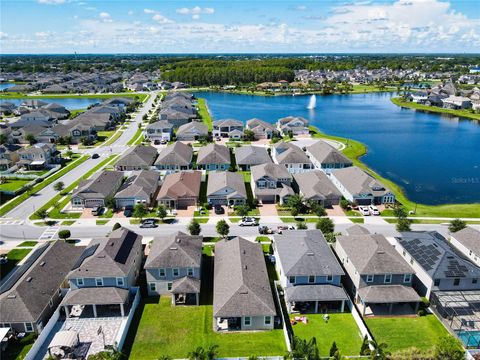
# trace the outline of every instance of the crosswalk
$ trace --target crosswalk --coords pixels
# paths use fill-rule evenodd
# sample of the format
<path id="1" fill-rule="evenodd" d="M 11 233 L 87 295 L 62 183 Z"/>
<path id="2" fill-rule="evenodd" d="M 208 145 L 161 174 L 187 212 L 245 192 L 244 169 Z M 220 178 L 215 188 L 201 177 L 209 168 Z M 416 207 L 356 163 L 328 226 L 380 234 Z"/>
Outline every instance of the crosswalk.
<path id="1" fill-rule="evenodd" d="M 50 226 L 45 230 L 39 238 L 39 240 L 52 240 L 56 235 L 60 228 L 59 226 Z"/>
<path id="2" fill-rule="evenodd" d="M 0 225 L 22 225 L 24 222 L 24 220 L 12 219 L 0 219 Z"/>

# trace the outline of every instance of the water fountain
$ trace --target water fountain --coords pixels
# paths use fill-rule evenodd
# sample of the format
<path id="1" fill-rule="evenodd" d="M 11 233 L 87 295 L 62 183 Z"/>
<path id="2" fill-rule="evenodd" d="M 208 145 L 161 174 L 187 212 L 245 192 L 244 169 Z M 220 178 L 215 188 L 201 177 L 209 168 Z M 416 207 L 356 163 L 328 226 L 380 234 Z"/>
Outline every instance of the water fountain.
<path id="1" fill-rule="evenodd" d="M 316 96 L 314 95 L 313 94 L 310 98 L 309 103 L 307 107 L 307 109 L 315 109 L 316 105 Z"/>

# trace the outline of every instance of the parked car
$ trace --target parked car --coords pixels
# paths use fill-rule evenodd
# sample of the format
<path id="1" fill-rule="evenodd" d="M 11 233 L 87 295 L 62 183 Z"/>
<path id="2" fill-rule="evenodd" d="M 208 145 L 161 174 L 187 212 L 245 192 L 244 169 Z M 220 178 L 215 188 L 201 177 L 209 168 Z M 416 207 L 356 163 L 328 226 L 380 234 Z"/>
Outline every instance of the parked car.
<path id="1" fill-rule="evenodd" d="M 133 214 L 133 208 L 129 206 L 125 207 L 123 214 L 126 217 L 131 217 Z"/>
<path id="2" fill-rule="evenodd" d="M 144 220 L 143 220 L 140 226 L 140 228 L 154 228 L 158 226 L 156 223 L 157 222 L 153 219 L 146 219 Z"/>
<path id="3" fill-rule="evenodd" d="M 370 214 L 369 208 L 366 206 L 359 206 L 358 209 L 360 213 L 364 216 L 369 216 Z"/>
<path id="4" fill-rule="evenodd" d="M 95 216 L 99 216 L 99 215 L 103 214 L 103 209 L 104 211 L 103 207 L 93 207 L 92 210 L 92 215 Z"/>
<path id="5" fill-rule="evenodd" d="M 154 140 L 154 145 L 160 145 L 160 141 L 161 140 L 158 139 Z"/>
<path id="6" fill-rule="evenodd" d="M 240 226 L 258 226 L 258 222 L 257 219 L 250 217 L 243 217 L 239 225 Z"/>
<path id="7" fill-rule="evenodd" d="M 214 210 L 216 215 L 224 214 L 225 211 L 224 210 L 222 206 L 220 205 L 215 205 Z"/>
<path id="8" fill-rule="evenodd" d="M 274 232 L 275 231 L 271 229 L 267 226 L 263 225 L 261 227 L 260 225 L 258 229 L 260 234 L 273 234 Z"/>
<path id="9" fill-rule="evenodd" d="M 277 227 L 277 232 L 281 235 L 284 230 L 295 230 L 295 227 L 292 225 L 281 225 Z"/>
<path id="10" fill-rule="evenodd" d="M 160 144 L 164 145 L 162 144 L 167 144 L 167 140 L 165 139 L 161 139 L 160 142 Z"/>
<path id="11" fill-rule="evenodd" d="M 380 214 L 380 213 L 377 207 L 373 205 L 370 205 L 368 208 L 371 215 L 375 216 L 379 216 Z"/>
<path id="12" fill-rule="evenodd" d="M 94 153 L 91 158 L 94 159 L 95 159 L 99 158 L 99 154 L 98 153 Z"/>

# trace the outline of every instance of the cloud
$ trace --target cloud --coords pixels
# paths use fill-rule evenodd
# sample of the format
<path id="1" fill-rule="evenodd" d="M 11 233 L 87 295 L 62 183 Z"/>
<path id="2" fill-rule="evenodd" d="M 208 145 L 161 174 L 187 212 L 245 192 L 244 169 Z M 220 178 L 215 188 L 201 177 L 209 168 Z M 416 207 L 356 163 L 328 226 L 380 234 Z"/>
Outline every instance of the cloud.
<path id="1" fill-rule="evenodd" d="M 57 5 L 64 4 L 65 2 L 65 0 L 38 0 L 36 1 L 40 4 L 53 5 Z"/>
<path id="2" fill-rule="evenodd" d="M 2 32 L 0 30 L 0 39 L 3 40 L 8 38 L 8 33 Z"/>
<path id="3" fill-rule="evenodd" d="M 173 23 L 173 20 L 170 19 L 164 16 L 158 11 L 146 8 L 144 11 L 145 14 L 151 14 L 153 15 L 152 19 L 160 24 L 168 24 Z"/>
<path id="4" fill-rule="evenodd" d="M 128 11 L 128 13 L 126 13 L 130 16 L 131 16 L 135 13 L 132 11 Z"/>
<path id="5" fill-rule="evenodd" d="M 144 9 L 144 13 L 147 14 L 156 14 L 157 12 L 157 11 L 150 9 Z"/>
<path id="6" fill-rule="evenodd" d="M 307 10 L 307 6 L 303 5 L 299 5 L 295 7 L 295 10 L 300 11 L 305 11 Z"/>
<path id="7" fill-rule="evenodd" d="M 190 8 L 185 7 L 176 9 L 176 12 L 181 15 L 191 15 L 192 19 L 196 20 L 200 19 L 200 15 L 203 14 L 212 14 L 216 11 L 214 10 L 216 9 L 208 7 L 202 8 L 198 6 L 194 6 L 196 7 Z"/>
<path id="8" fill-rule="evenodd" d="M 102 12 L 99 14 L 99 18 L 104 22 L 112 22 L 113 20 L 111 19 L 111 15 L 107 12 Z"/>

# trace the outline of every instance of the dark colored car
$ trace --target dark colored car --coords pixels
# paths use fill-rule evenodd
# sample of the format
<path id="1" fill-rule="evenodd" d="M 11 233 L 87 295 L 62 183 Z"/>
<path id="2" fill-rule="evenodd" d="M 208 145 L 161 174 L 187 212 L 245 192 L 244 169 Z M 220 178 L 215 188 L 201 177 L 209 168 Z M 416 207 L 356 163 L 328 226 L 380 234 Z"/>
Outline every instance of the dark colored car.
<path id="1" fill-rule="evenodd" d="M 92 155 L 92 159 L 96 159 L 99 158 L 99 154 L 95 153 Z"/>
<path id="2" fill-rule="evenodd" d="M 224 210 L 222 206 L 218 205 L 217 204 L 214 208 L 215 214 L 220 215 L 220 214 L 224 214 L 225 211 Z"/>
<path id="3" fill-rule="evenodd" d="M 123 214 L 126 217 L 131 217 L 133 213 L 133 209 L 130 207 L 125 207 Z"/>

